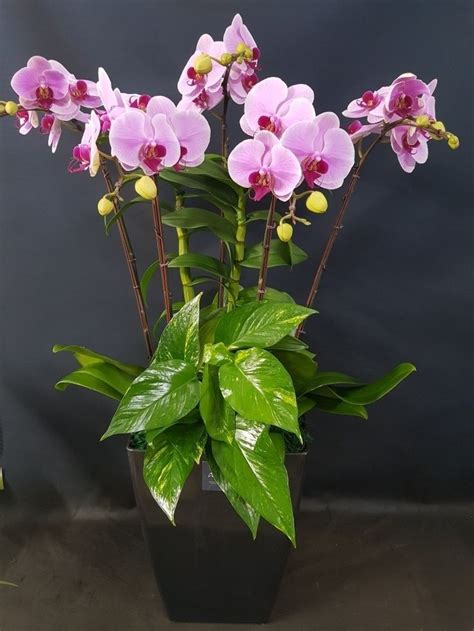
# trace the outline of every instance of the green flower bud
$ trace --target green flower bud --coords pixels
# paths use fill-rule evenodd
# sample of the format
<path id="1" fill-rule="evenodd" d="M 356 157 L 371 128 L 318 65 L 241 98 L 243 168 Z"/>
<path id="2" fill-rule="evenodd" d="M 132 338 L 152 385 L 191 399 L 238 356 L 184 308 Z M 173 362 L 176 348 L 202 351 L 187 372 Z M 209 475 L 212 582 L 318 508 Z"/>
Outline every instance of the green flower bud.
<path id="1" fill-rule="evenodd" d="M 5 112 L 11 116 L 15 116 L 18 111 L 19 107 L 18 104 L 12 101 L 9 101 L 5 103 Z"/>
<path id="2" fill-rule="evenodd" d="M 277 234 L 279 238 L 282 242 L 288 242 L 291 240 L 293 233 L 293 228 L 290 224 L 286 223 L 282 223 L 277 226 Z"/>
<path id="3" fill-rule="evenodd" d="M 152 200 L 156 198 L 157 194 L 157 189 L 156 185 L 154 181 L 151 177 L 147 176 L 143 176 L 135 182 L 135 190 L 139 196 L 147 200 Z"/>
<path id="4" fill-rule="evenodd" d="M 426 115 L 420 115 L 416 117 L 415 122 L 417 127 L 421 128 L 425 128 L 429 126 L 430 124 L 430 120 L 428 116 Z"/>
<path id="5" fill-rule="evenodd" d="M 203 53 L 197 57 L 194 63 L 194 69 L 197 73 L 201 75 L 205 75 L 211 72 L 212 68 L 212 60 L 208 54 Z"/>
<path id="6" fill-rule="evenodd" d="M 223 53 L 220 58 L 220 62 L 221 64 L 226 66 L 230 64 L 233 60 L 233 55 L 230 53 Z"/>
<path id="7" fill-rule="evenodd" d="M 449 134 L 447 142 L 449 147 L 454 150 L 458 148 L 460 144 L 459 138 L 455 135 L 453 134 Z"/>
<path id="8" fill-rule="evenodd" d="M 98 211 L 101 216 L 106 216 L 110 214 L 114 209 L 114 205 L 113 202 L 107 197 L 105 196 L 100 199 L 98 203 L 97 208 Z"/>
<path id="9" fill-rule="evenodd" d="M 306 200 L 306 206 L 309 211 L 320 214 L 326 212 L 328 207 L 328 203 L 326 198 L 323 193 L 319 191 L 315 191 L 308 196 Z"/>

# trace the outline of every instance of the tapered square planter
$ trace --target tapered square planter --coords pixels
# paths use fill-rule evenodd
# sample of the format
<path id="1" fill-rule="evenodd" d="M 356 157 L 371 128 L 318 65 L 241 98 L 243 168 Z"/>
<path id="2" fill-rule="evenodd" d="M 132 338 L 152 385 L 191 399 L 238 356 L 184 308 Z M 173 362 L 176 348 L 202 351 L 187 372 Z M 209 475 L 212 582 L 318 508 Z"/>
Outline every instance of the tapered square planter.
<path id="1" fill-rule="evenodd" d="M 253 541 L 249 530 L 236 514 L 224 495 L 215 484 L 205 462 L 194 468 L 184 487 L 176 513 L 176 527 L 172 526 L 151 495 L 144 481 L 142 472 L 144 452 L 128 448 L 128 454 L 134 490 L 144 533 L 161 597 L 171 620 L 185 622 L 230 623 L 268 623 L 275 602 L 290 550 L 291 544 L 285 536 L 262 520 L 260 524 L 256 541 Z M 306 454 L 287 454 L 286 463 L 295 517 L 298 515 Z"/>

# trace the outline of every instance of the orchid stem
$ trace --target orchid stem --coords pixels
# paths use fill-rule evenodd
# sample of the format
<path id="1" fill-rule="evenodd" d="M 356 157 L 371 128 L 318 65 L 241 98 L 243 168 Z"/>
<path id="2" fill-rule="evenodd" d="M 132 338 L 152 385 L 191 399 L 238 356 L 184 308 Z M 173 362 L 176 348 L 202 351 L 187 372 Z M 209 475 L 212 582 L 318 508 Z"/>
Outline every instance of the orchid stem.
<path id="1" fill-rule="evenodd" d="M 163 299 L 165 309 L 166 321 L 169 322 L 172 316 L 171 301 L 171 294 L 168 282 L 168 264 L 165 252 L 163 232 L 161 217 L 161 210 L 159 198 L 159 194 L 157 191 L 157 196 L 151 201 L 155 236 L 160 274 Z"/>
<path id="2" fill-rule="evenodd" d="M 119 232 L 122 248 L 127 265 L 134 294 L 148 359 L 152 359 L 153 349 L 144 299 L 141 291 L 138 273 L 136 265 L 136 259 L 126 227 L 123 218 L 120 214 L 120 206 L 117 197 L 111 195 L 111 199 L 114 205 L 114 213 L 117 218 L 116 222 Z M 114 194 L 115 188 L 102 158 L 100 160 L 100 168 L 109 194 Z"/>
<path id="3" fill-rule="evenodd" d="M 272 195 L 269 211 L 267 217 L 262 250 L 262 260 L 257 287 L 257 292 L 256 301 L 262 301 L 264 297 L 266 289 L 266 282 L 268 269 L 269 255 L 272 235 L 274 227 L 274 215 L 276 204 L 276 197 Z"/>
<path id="4" fill-rule="evenodd" d="M 387 128 L 384 128 L 380 134 L 369 146 L 361 156 L 358 163 L 354 168 L 348 185 L 342 199 L 341 205 L 325 246 L 321 259 L 316 269 L 306 303 L 307 308 L 312 306 L 318 291 L 320 283 L 333 247 L 339 233 L 343 227 L 343 221 L 345 214 L 359 178 L 361 169 L 368 156 L 385 135 Z M 297 329 L 296 334 L 297 339 L 304 331 L 304 326 L 302 322 Z"/>
<path id="5" fill-rule="evenodd" d="M 183 292 L 183 298 L 185 303 L 191 301 L 195 296 L 194 289 L 191 284 L 192 280 L 189 267 L 179 267 L 179 274 Z M 178 240 L 178 254 L 181 255 L 189 253 L 189 238 L 187 229 L 177 227 L 176 229 Z M 175 201 L 175 211 L 179 212 L 182 207 L 182 194 L 177 193 Z"/>

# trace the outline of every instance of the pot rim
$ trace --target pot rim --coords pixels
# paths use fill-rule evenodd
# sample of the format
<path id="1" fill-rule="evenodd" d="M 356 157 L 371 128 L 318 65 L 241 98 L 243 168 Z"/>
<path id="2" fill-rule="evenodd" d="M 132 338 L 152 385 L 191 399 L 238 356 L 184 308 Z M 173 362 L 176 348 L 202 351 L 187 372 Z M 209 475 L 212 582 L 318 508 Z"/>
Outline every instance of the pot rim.
<path id="1" fill-rule="evenodd" d="M 287 452 L 285 453 L 285 457 L 290 456 L 307 456 L 308 454 L 308 450 L 304 450 L 306 451 L 298 452 Z M 128 452 L 135 453 L 133 452 L 140 453 L 145 453 L 144 449 L 135 448 L 131 447 L 127 443 L 126 449 Z M 205 457 L 203 457 L 201 461 L 205 461 Z"/>

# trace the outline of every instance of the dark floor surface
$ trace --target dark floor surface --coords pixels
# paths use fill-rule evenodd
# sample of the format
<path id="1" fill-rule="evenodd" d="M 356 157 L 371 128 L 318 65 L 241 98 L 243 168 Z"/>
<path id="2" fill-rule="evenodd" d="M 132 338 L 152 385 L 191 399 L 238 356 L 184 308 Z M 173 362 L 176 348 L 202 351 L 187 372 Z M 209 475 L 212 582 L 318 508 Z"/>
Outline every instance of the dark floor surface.
<path id="1" fill-rule="evenodd" d="M 368 506 L 357 509 L 337 506 L 306 505 L 299 522 L 299 546 L 292 553 L 269 630 L 282 631 L 468 631 L 473 630 L 473 512 L 464 508 L 397 508 Z M 80 515 L 67 523 L 52 519 L 33 526 L 30 520 L 2 526 L 0 537 L 0 578 L 17 583 L 18 587 L 0 586 L 0 631 L 160 631 L 166 629 L 181 631 L 228 629 L 239 631 L 263 628 L 255 625 L 196 625 L 171 623 L 165 617 L 155 586 L 135 510 L 103 516 L 92 513 Z"/>

